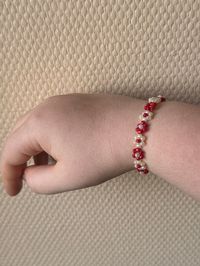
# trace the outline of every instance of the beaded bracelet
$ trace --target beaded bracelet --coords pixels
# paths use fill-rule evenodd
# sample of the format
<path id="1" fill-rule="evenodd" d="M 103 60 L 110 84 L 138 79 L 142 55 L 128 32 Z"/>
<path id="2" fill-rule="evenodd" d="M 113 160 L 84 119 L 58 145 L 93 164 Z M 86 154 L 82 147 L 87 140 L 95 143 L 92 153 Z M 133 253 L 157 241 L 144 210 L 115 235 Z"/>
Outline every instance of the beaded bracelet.
<path id="1" fill-rule="evenodd" d="M 135 130 L 137 134 L 134 137 L 135 142 L 134 143 L 136 147 L 137 148 L 133 148 L 133 152 L 132 157 L 135 158 L 134 162 L 134 166 L 139 173 L 143 175 L 143 174 L 147 174 L 149 171 L 146 164 L 143 159 L 144 157 L 144 152 L 142 149 L 143 146 L 146 142 L 145 143 L 146 137 L 142 134 L 149 130 L 149 125 L 147 121 L 150 121 L 153 117 L 154 113 L 153 112 L 158 103 L 166 101 L 166 100 L 163 96 L 159 95 L 160 96 L 150 98 L 148 99 L 148 103 L 144 106 L 144 110 L 145 110 L 139 117 L 139 122 Z"/>

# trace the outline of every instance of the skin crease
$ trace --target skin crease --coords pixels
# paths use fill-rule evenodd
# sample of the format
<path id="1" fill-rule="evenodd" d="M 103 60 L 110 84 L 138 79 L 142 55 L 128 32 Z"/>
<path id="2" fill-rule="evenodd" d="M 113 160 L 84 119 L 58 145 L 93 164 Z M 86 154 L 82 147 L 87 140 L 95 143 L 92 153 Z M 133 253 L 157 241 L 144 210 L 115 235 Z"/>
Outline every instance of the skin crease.
<path id="1" fill-rule="evenodd" d="M 126 96 L 107 94 L 88 94 L 74 93 L 65 95 L 59 95 L 50 97 L 21 117 L 7 137 L 1 154 L 0 169 L 5 189 L 9 196 L 14 196 L 21 192 L 24 180 L 33 192 L 44 194 L 53 194 L 97 185 L 117 176 L 134 169 L 132 156 L 133 140 L 138 119 L 147 101 Z M 156 108 L 154 118 L 149 122 L 150 130 L 144 134 L 147 140 L 144 147 L 145 157 L 149 170 L 194 198 L 200 200 L 200 137 L 199 133 L 200 127 L 199 119 L 200 111 L 199 106 L 173 101 L 161 102 Z M 56 163 L 52 165 L 47 164 L 47 153 L 54 158 Z M 33 156 L 35 164 L 27 167 L 27 161 Z"/>

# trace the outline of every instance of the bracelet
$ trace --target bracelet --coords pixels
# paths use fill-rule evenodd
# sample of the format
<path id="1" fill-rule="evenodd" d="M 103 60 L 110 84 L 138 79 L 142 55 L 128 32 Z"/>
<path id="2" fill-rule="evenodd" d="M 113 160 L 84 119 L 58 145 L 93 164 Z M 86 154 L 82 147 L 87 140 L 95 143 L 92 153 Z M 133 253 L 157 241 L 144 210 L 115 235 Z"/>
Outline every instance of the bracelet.
<path id="1" fill-rule="evenodd" d="M 133 149 L 132 157 L 136 160 L 134 160 L 134 166 L 139 173 L 143 175 L 148 173 L 149 171 L 147 166 L 144 160 L 142 159 L 146 156 L 144 156 L 144 152 L 142 148 L 145 143 L 146 139 L 146 137 L 142 134 L 149 130 L 149 125 L 147 121 L 150 121 L 153 117 L 154 113 L 153 111 L 157 105 L 158 103 L 166 101 L 166 99 L 162 96 L 160 95 L 156 97 L 149 98 L 147 103 L 144 107 L 144 111 L 139 117 L 139 122 L 137 125 L 135 130 L 137 134 L 134 137 L 134 145 L 137 147 Z"/>

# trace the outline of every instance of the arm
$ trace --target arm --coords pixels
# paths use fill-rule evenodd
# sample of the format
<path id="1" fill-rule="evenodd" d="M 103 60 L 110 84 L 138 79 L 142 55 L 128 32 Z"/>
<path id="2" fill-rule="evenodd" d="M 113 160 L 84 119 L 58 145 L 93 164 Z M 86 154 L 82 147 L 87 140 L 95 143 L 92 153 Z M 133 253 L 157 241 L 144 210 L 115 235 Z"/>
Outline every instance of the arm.
<path id="1" fill-rule="evenodd" d="M 160 104 L 155 110 L 155 117 L 149 122 L 150 126 L 150 130 L 145 133 L 147 141 L 143 149 L 145 152 L 145 160 L 150 171 L 174 185 L 197 199 L 200 199 L 200 116 L 200 106 L 174 101 L 167 101 Z M 124 121 L 119 119 L 117 123 L 123 136 L 127 136 L 122 139 L 119 133 L 113 140 L 113 146 L 118 147 L 116 154 L 123 157 L 119 160 L 123 161 L 123 166 L 128 169 L 133 169 L 132 159 L 130 155 L 130 145 L 133 131 L 138 120 L 137 119 L 143 110 L 146 101 L 136 99 L 132 99 L 132 106 L 126 111 L 127 117 Z M 126 115 L 122 113 L 117 116 L 122 118 Z M 120 151 L 122 147 L 129 148 L 125 151 Z M 121 145 L 118 144 L 122 141 Z"/>
<path id="2" fill-rule="evenodd" d="M 55 96 L 49 98 L 19 119 L 16 125 L 7 138 L 1 157 L 1 171 L 6 191 L 11 196 L 16 195 L 22 189 L 22 179 L 26 181 L 29 187 L 36 193 L 51 194 L 82 188 L 99 184 L 118 175 L 134 169 L 132 155 L 133 137 L 135 133 L 135 128 L 146 101 L 125 96 L 106 94 L 86 94 L 74 93 L 74 94 Z M 145 157 L 149 170 L 194 197 L 200 200 L 200 168 L 199 164 L 200 152 L 200 139 L 199 135 L 200 125 L 199 119 L 200 107 L 189 104 L 165 101 L 155 111 L 155 116 L 150 123 L 150 130 L 145 133 L 148 142 L 144 147 Z M 49 153 L 56 161 L 56 165 L 48 165 L 44 163 Z M 35 165 L 27 167 L 26 162 L 34 155 Z"/>

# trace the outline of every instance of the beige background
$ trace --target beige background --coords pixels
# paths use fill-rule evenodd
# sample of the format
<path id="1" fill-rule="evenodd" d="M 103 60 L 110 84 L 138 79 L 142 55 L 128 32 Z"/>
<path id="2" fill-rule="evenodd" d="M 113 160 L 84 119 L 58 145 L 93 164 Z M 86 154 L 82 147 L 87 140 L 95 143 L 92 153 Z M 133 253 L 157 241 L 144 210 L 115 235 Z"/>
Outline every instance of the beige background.
<path id="1" fill-rule="evenodd" d="M 138 1 L 134 0 L 70 1 L 19 1 L 0 1 L 0 139 L 1 148 L 8 132 L 22 114 L 35 106 L 48 96 L 73 92 L 104 92 L 128 95 L 144 99 L 159 94 L 165 95 L 167 99 L 200 104 L 200 1 L 191 0 L 173 1 L 150 0 Z M 191 198 L 153 174 L 143 177 L 133 171 L 95 187 L 48 196 L 35 194 L 25 186 L 19 195 L 12 198 L 7 195 L 0 185 L 0 266 L 58 266 L 62 265 L 113 266 L 180 266 L 200 266 L 200 205 Z"/>

